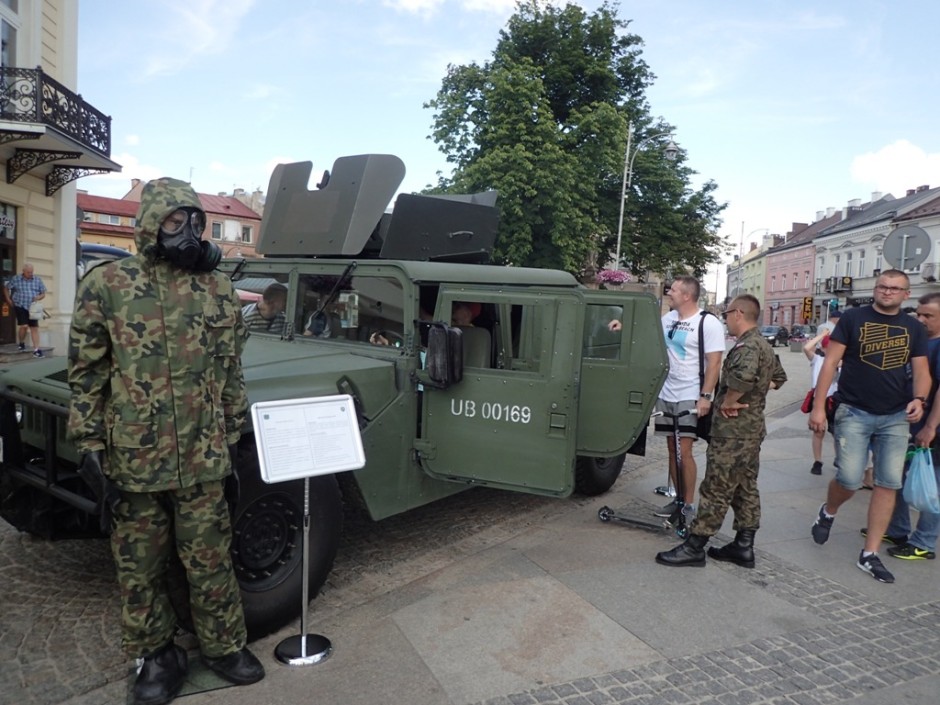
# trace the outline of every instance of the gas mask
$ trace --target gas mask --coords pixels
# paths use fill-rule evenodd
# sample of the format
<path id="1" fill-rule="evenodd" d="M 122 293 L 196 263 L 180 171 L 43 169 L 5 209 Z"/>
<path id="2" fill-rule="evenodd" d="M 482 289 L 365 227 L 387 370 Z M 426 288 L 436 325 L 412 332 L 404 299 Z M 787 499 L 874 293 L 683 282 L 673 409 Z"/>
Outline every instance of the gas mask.
<path id="1" fill-rule="evenodd" d="M 221 261 L 221 250 L 213 243 L 201 239 L 207 221 L 202 210 L 191 207 L 180 207 L 163 220 L 158 233 L 158 242 L 157 253 L 163 258 L 185 270 L 197 272 L 211 272 Z"/>

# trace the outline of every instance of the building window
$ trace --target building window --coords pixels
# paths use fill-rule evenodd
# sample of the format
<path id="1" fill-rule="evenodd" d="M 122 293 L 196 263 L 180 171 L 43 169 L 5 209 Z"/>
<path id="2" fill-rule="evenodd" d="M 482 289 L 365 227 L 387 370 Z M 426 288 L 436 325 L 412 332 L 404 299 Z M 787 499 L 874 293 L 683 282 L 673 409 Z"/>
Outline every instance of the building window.
<path id="1" fill-rule="evenodd" d="M 808 270 L 804 272 L 804 285 L 803 285 L 805 289 L 809 289 L 810 283 L 810 273 Z"/>
<path id="2" fill-rule="evenodd" d="M 214 240 L 222 240 L 222 223 L 216 221 L 212 221 L 211 226 L 211 238 Z"/>
<path id="3" fill-rule="evenodd" d="M 252 227 L 243 225 L 241 229 L 241 240 L 243 243 L 250 244 L 252 241 Z"/>
<path id="4" fill-rule="evenodd" d="M 10 24 L 5 20 L 0 20 L 0 66 L 9 67 L 16 66 L 16 30 L 14 26 Z"/>
<path id="5" fill-rule="evenodd" d="M 775 293 L 776 289 L 776 277 L 772 275 L 771 282 L 771 287 L 770 291 Z"/>
<path id="6" fill-rule="evenodd" d="M 103 224 L 116 225 L 120 225 L 120 217 L 116 215 L 108 214 L 98 214 L 98 222 Z"/>
<path id="7" fill-rule="evenodd" d="M 832 276 L 839 276 L 839 272 L 840 254 L 835 254 L 834 258 L 832 270 Z"/>
<path id="8" fill-rule="evenodd" d="M 852 276 L 852 266 L 853 252 L 846 252 L 846 259 L 844 271 L 844 276 Z"/>
<path id="9" fill-rule="evenodd" d="M 787 278 L 786 274 L 782 274 L 781 277 L 781 291 L 785 291 L 787 286 Z"/>
<path id="10" fill-rule="evenodd" d="M 86 222 L 94 222 L 95 218 L 95 214 L 87 212 L 83 212 L 83 221 Z"/>
<path id="11" fill-rule="evenodd" d="M 857 276 L 860 278 L 866 276 L 865 267 L 865 252 L 863 249 L 859 254 Z"/>
<path id="12" fill-rule="evenodd" d="M 0 203 L 0 238 L 11 240 L 15 240 L 16 222 L 16 207 L 5 203 Z"/>

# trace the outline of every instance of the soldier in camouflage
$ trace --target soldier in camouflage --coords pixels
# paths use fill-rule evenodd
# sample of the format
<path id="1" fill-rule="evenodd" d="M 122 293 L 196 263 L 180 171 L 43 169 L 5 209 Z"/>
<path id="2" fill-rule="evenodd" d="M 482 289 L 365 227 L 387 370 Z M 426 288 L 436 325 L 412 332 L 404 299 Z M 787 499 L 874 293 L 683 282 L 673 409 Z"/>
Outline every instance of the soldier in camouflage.
<path id="1" fill-rule="evenodd" d="M 246 647 L 247 637 L 239 591 L 230 556 L 231 521 L 223 484 L 234 470 L 235 450 L 248 409 L 240 356 L 247 335 L 231 279 L 214 270 L 221 256 L 217 246 L 201 239 L 206 219 L 195 191 L 185 182 L 162 177 L 145 185 L 134 231 L 138 254 L 94 268 L 80 283 L 69 339 L 69 381 L 72 392 L 67 435 L 82 455 L 79 472 L 96 494 L 104 532 L 109 530 L 122 599 L 122 644 L 129 655 L 143 661 L 133 689 L 135 704 L 154 705 L 171 701 L 182 687 L 187 671 L 187 653 L 172 641 L 177 624 L 166 588 L 167 564 L 174 550 L 186 569 L 192 616 L 204 662 L 222 677 L 241 686 L 263 679 L 264 667 Z"/>
<path id="2" fill-rule="evenodd" d="M 730 334 L 736 337 L 736 343 L 728 353 L 722 368 L 715 404 L 717 412 L 713 421 L 711 437 L 706 456 L 707 464 L 705 476 L 699 488 L 700 498 L 699 510 L 686 541 L 673 549 L 656 555 L 657 563 L 672 566 L 705 566 L 705 544 L 721 527 L 729 506 L 734 511 L 735 540 L 721 548 L 709 547 L 708 556 L 716 560 L 727 561 L 752 569 L 754 565 L 753 541 L 760 524 L 760 499 L 757 485 L 760 449 L 766 430 L 764 411 L 768 391 L 781 386 L 788 378 L 769 344 L 760 336 L 757 326 L 760 315 L 760 304 L 754 296 L 744 295 L 733 300 L 724 314 Z"/>

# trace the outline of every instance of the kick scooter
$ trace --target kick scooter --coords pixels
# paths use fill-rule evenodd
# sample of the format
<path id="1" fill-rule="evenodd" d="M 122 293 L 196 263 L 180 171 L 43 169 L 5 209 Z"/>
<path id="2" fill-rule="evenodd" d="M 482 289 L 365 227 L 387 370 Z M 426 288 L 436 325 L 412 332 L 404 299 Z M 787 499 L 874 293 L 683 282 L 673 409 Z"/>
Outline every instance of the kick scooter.
<path id="1" fill-rule="evenodd" d="M 612 520 L 652 530 L 668 529 L 673 528 L 677 536 L 683 539 L 687 538 L 689 531 L 689 525 L 695 508 L 684 501 L 684 482 L 682 468 L 682 458 L 679 428 L 679 418 L 697 413 L 694 409 L 681 412 L 675 415 L 662 412 L 654 412 L 651 417 L 662 417 L 672 419 L 673 437 L 676 459 L 676 494 L 675 501 L 676 507 L 672 514 L 661 523 L 636 518 L 617 511 L 607 506 L 601 507 L 598 511 L 598 516 L 601 521 L 607 522 Z"/>

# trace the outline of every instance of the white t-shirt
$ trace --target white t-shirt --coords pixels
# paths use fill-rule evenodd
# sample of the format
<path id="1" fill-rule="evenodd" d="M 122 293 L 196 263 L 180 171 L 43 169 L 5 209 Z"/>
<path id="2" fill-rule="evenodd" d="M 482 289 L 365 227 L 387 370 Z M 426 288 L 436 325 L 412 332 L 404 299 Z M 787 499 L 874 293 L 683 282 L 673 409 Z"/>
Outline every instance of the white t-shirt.
<path id="1" fill-rule="evenodd" d="M 815 389 L 820 372 L 823 366 L 824 358 L 823 356 L 816 354 L 810 363 L 811 369 L 811 388 Z M 837 391 L 838 385 L 838 377 L 841 369 L 837 369 L 836 373 L 831 384 L 827 392 L 827 396 L 831 396 Z"/>
<path id="2" fill-rule="evenodd" d="M 717 317 L 709 314 L 704 316 L 699 311 L 689 318 L 680 320 L 677 312 L 673 310 L 662 316 L 662 323 L 669 363 L 669 372 L 659 396 L 663 401 L 672 402 L 698 400 L 701 392 L 699 373 L 699 327 L 704 320 L 704 353 L 725 352 L 725 340 L 724 327 Z"/>

